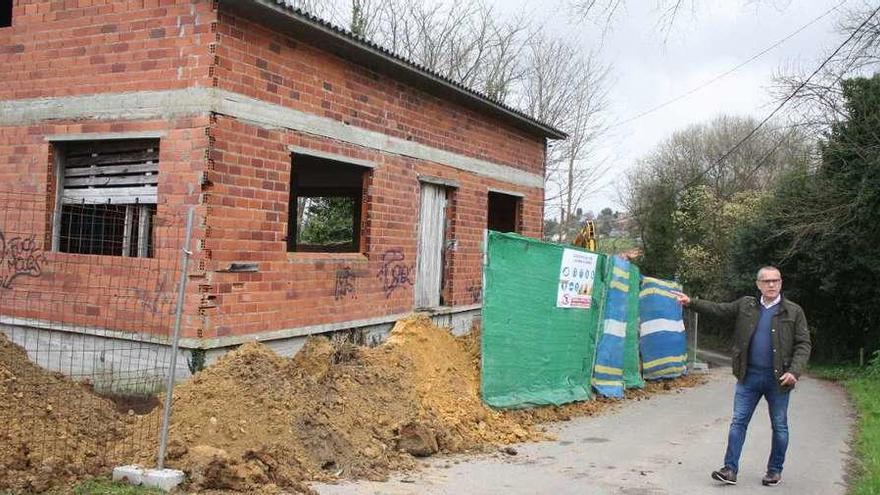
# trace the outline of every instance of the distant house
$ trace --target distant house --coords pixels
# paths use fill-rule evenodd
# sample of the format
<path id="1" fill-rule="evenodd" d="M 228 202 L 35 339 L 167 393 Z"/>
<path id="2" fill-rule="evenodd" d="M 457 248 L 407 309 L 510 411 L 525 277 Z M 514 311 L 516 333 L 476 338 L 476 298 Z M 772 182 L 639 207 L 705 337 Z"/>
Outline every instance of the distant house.
<path id="1" fill-rule="evenodd" d="M 617 213 L 615 220 L 612 226 L 611 237 L 620 237 L 632 232 L 635 227 L 635 223 L 633 218 L 625 213 Z"/>
<path id="2" fill-rule="evenodd" d="M 138 313 L 160 302 L 171 305 L 179 273 L 164 267 L 177 266 L 186 210 L 195 206 L 195 221 L 181 341 L 185 353 L 196 349 L 210 356 L 248 340 L 260 339 L 290 352 L 309 334 L 355 330 L 369 338 L 412 310 L 427 310 L 441 322 L 465 329 L 481 310 L 481 245 L 487 228 L 541 237 L 543 178 L 547 139 L 564 139 L 564 133 L 422 68 L 348 32 L 273 0 L 146 0 L 142 2 L 19 0 L 0 2 L 0 192 L 0 231 L 26 239 L 37 263 L 28 273 L 14 272 L 0 291 L 0 324 L 24 331 L 30 329 L 166 345 L 171 317 L 146 325 Z M 117 302 L 130 294 L 139 301 L 127 306 Z M 159 277 L 140 277 L 137 270 L 159 272 Z"/>

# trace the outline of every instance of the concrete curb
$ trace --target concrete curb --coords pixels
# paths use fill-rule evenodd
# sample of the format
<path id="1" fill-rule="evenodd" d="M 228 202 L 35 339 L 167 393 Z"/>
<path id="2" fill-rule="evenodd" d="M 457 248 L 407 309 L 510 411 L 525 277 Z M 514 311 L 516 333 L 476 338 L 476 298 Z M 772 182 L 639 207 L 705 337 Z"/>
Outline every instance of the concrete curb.
<path id="1" fill-rule="evenodd" d="M 182 471 L 170 469 L 144 469 L 134 465 L 128 465 L 114 468 L 112 476 L 113 481 L 118 481 L 130 484 L 136 486 L 143 486 L 157 488 L 166 492 L 170 492 L 184 481 L 185 477 Z"/>

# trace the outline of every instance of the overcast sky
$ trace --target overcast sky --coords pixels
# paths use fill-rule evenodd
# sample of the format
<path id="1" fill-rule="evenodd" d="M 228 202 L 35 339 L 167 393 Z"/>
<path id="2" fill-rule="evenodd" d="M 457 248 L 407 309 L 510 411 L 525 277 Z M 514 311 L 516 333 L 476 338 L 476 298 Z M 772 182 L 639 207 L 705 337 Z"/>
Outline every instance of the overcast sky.
<path id="1" fill-rule="evenodd" d="M 750 115 L 762 120 L 776 105 L 768 91 L 774 74 L 785 68 L 800 67 L 810 71 L 820 63 L 826 54 L 844 39 L 834 28 L 840 12 L 835 11 L 813 22 L 843 0 L 693 0 L 698 6 L 691 10 L 691 0 L 685 0 L 686 8 L 678 14 L 670 30 L 664 32 L 657 0 L 630 0 L 617 12 L 603 40 L 601 25 L 571 18 L 567 0 L 558 0 L 558 8 L 548 8 L 551 4 L 534 0 L 520 0 L 514 4 L 507 0 L 502 8 L 527 12 L 573 39 L 585 50 L 598 50 L 602 60 L 611 65 L 612 73 L 607 123 L 612 124 L 625 120 L 679 96 L 731 69 L 808 24 L 801 32 L 756 60 L 695 93 L 637 120 L 615 127 L 598 142 L 600 154 L 614 164 L 607 180 L 613 181 L 628 167 L 675 131 L 696 123 L 705 122 L 720 114 Z M 609 186 L 606 191 L 593 197 L 585 206 L 596 213 L 607 205 L 617 210 L 615 187 Z M 865 0 L 843 1 L 843 7 L 855 7 Z"/>

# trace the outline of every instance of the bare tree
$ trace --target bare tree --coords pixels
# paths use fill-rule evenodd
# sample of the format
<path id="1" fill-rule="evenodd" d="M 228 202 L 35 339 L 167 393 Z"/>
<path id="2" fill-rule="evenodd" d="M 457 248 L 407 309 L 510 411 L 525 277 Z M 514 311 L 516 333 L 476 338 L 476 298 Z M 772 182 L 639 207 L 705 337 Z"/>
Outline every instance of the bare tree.
<path id="1" fill-rule="evenodd" d="M 659 276 L 687 275 L 689 281 L 700 280 L 718 289 L 728 257 L 733 225 L 744 215 L 750 215 L 764 191 L 769 191 L 783 174 L 815 167 L 818 157 L 815 151 L 815 143 L 800 128 L 784 126 L 766 126 L 753 133 L 758 121 L 751 118 L 723 116 L 704 124 L 695 125 L 673 134 L 627 172 L 620 200 L 627 209 L 641 242 L 643 252 L 640 267 Z M 693 270 L 700 266 L 713 268 L 707 271 Z"/>
<path id="2" fill-rule="evenodd" d="M 561 228 L 560 241 L 563 234 L 576 216 L 576 212 L 586 198 L 597 191 L 608 169 L 608 165 L 592 160 L 593 145 L 604 128 L 602 116 L 607 104 L 607 86 L 608 68 L 599 63 L 593 54 L 585 56 L 564 41 L 537 35 L 529 42 L 526 71 L 521 90 L 521 108 L 536 118 L 559 128 L 569 135 L 568 139 L 549 149 L 545 174 L 545 211 L 549 214 L 557 214 Z"/>
<path id="3" fill-rule="evenodd" d="M 574 15 L 584 20 L 589 20 L 601 25 L 605 34 L 612 29 L 613 23 L 616 17 L 626 10 L 627 0 L 575 0 L 570 3 Z M 696 11 L 696 4 L 694 0 L 657 0 L 658 16 L 658 26 L 661 32 L 667 37 L 683 9 L 689 8 L 692 13 Z"/>
<path id="4" fill-rule="evenodd" d="M 741 144 L 742 139 L 757 126 L 756 119 L 722 115 L 707 123 L 694 125 L 675 133 L 667 140 L 656 147 L 652 153 L 645 157 L 631 174 L 630 181 L 636 184 L 643 182 L 643 176 L 669 185 L 673 190 L 680 191 L 696 182 L 708 186 L 714 195 L 721 198 L 728 198 L 738 192 L 752 190 L 765 190 L 782 171 L 792 168 L 808 168 L 816 159 L 814 143 L 802 129 L 785 125 L 776 125 L 763 128 Z M 732 154 L 728 152 L 740 143 Z"/>
<path id="5" fill-rule="evenodd" d="M 483 1 L 454 0 L 443 2 L 414 2 L 407 0 L 351 0 L 347 15 L 331 0 L 285 0 L 286 4 L 346 26 L 356 35 L 372 41 L 395 53 L 416 63 L 428 70 L 480 92 L 498 102 L 506 102 L 523 75 L 521 59 L 528 40 L 530 23 L 524 16 L 509 17 L 498 15 L 493 6 Z"/>
<path id="6" fill-rule="evenodd" d="M 352 33 L 363 38 L 368 39 L 374 38 L 382 21 L 381 14 L 387 10 L 391 0 L 351 0 L 351 19 L 349 25 Z"/>
<path id="7" fill-rule="evenodd" d="M 571 11 L 575 17 L 582 20 L 591 21 L 602 26 L 604 34 L 612 29 L 616 18 L 625 14 L 626 8 L 629 3 L 627 0 L 570 0 Z M 655 0 L 656 28 L 667 38 L 679 20 L 684 17 L 697 18 L 700 11 L 705 9 L 708 2 L 702 2 L 695 0 Z M 762 4 L 769 4 L 781 9 L 787 8 L 793 0 L 738 0 L 738 4 L 744 8 Z M 636 0 L 636 4 L 642 2 Z"/>
<path id="8" fill-rule="evenodd" d="M 491 25 L 490 41 L 487 54 L 478 75 L 477 85 L 488 97 L 501 102 L 508 101 L 515 85 L 520 84 L 524 75 L 522 59 L 529 38 L 527 34 L 527 23 L 524 18 L 518 17 L 502 25 L 495 24 Z"/>
<path id="9" fill-rule="evenodd" d="M 822 71 L 811 78 L 812 69 L 797 67 L 785 67 L 777 70 L 772 91 L 778 100 L 790 99 L 790 125 L 802 127 L 818 138 L 823 136 L 831 126 L 848 118 L 840 82 L 846 78 L 870 75 L 880 70 L 880 17 L 877 6 L 866 2 L 862 6 L 848 9 L 838 21 L 838 31 L 847 40 L 838 47 L 829 47 L 823 58 L 829 58 Z"/>
<path id="10" fill-rule="evenodd" d="M 855 34 L 840 59 L 841 70 L 845 70 L 852 75 L 859 73 L 872 73 L 877 71 L 880 66 L 880 18 L 877 14 L 877 6 L 865 1 L 862 6 L 850 9 L 843 17 L 839 23 L 839 29 L 842 34 Z"/>
<path id="11" fill-rule="evenodd" d="M 506 19 L 498 15 L 492 6 L 484 2 L 473 2 L 462 0 L 435 4 L 402 0 L 387 0 L 373 36 L 376 42 L 432 71 L 502 102 L 507 98 L 522 73 L 519 62 L 528 33 L 528 22 L 522 17 Z"/>

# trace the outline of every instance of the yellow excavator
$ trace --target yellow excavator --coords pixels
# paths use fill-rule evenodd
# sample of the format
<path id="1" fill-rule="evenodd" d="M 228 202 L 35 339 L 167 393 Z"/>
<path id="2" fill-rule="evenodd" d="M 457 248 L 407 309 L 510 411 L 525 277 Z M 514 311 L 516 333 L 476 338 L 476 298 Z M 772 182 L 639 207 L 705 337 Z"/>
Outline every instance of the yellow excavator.
<path id="1" fill-rule="evenodd" d="M 573 242 L 571 244 L 594 252 L 597 250 L 597 246 L 595 236 L 595 226 L 593 220 L 587 220 Z"/>

